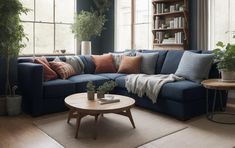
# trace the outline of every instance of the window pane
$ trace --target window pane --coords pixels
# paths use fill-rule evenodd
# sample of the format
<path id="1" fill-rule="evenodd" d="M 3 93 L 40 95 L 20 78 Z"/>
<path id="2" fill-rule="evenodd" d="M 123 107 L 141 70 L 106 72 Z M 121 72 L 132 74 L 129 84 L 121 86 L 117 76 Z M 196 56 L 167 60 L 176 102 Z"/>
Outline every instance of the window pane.
<path id="1" fill-rule="evenodd" d="M 138 24 L 140 25 L 135 25 L 135 34 L 134 38 L 135 46 L 134 45 L 135 49 L 144 49 L 149 48 L 149 31 L 148 24 Z"/>
<path id="2" fill-rule="evenodd" d="M 235 32 L 235 17 L 234 16 L 235 12 L 235 8 L 234 10 L 235 6 L 235 1 L 234 0 L 230 0 L 230 29 L 228 30 L 232 31 L 229 33 L 230 39 L 230 43 L 231 43 L 235 44 L 235 38 L 232 37 L 235 35 L 234 33 L 232 33 L 234 30 Z"/>
<path id="3" fill-rule="evenodd" d="M 66 49 L 66 53 L 74 53 L 75 48 L 74 50 L 75 41 L 73 33 L 71 31 L 71 25 L 63 25 L 59 24 L 61 25 L 56 25 L 56 33 L 55 37 L 56 41 L 55 48 L 57 50 Z"/>
<path id="4" fill-rule="evenodd" d="M 145 23 L 149 22 L 149 3 L 152 3 L 148 0 L 136 0 L 135 3 L 136 1 L 135 12 L 135 23 Z"/>
<path id="5" fill-rule="evenodd" d="M 22 42 L 26 44 L 26 47 L 25 48 L 21 50 L 20 55 L 34 54 L 33 53 L 33 23 L 22 23 L 22 24 L 24 27 L 24 32 L 26 33 L 28 40 L 26 39 L 22 40 L 24 41 Z"/>
<path id="6" fill-rule="evenodd" d="M 36 0 L 36 21 L 49 22 L 53 22 L 53 0 Z"/>
<path id="7" fill-rule="evenodd" d="M 130 49 L 131 47 L 131 0 L 116 0 L 116 7 L 115 12 L 116 10 L 116 17 L 117 15 L 115 22 L 115 27 L 116 25 L 115 32 L 115 50 L 120 51 L 122 51 L 126 49 Z"/>
<path id="8" fill-rule="evenodd" d="M 38 54 L 52 54 L 54 49 L 53 50 L 54 44 L 54 25 L 50 24 L 48 24 L 36 23 L 35 26 L 35 53 Z"/>
<path id="9" fill-rule="evenodd" d="M 73 0 L 56 0 L 55 3 L 55 21 L 57 22 L 72 23 L 74 19 L 75 10 L 74 5 L 75 7 L 75 1 Z"/>
<path id="10" fill-rule="evenodd" d="M 27 13 L 27 15 L 24 14 L 24 13 L 20 16 L 21 20 L 26 21 L 34 21 L 34 0 L 20 0 L 24 7 L 25 7 L 31 10 Z"/>
<path id="11" fill-rule="evenodd" d="M 116 8 L 117 20 L 118 25 L 131 25 L 131 0 L 116 0 L 117 6 Z"/>
<path id="12" fill-rule="evenodd" d="M 214 49 L 216 47 L 216 43 L 219 41 L 222 41 L 226 43 L 229 42 L 229 33 L 225 33 L 228 31 L 229 31 L 229 1 L 231 0 L 222 0 L 224 1 L 218 0 L 212 0 L 214 1 L 209 1 L 211 2 L 210 5 L 211 10 L 210 13 L 211 18 L 210 27 L 210 49 Z"/>
<path id="13" fill-rule="evenodd" d="M 119 26 L 116 34 L 116 39 L 117 43 L 116 43 L 117 45 L 116 50 L 118 51 L 122 51 L 126 49 L 131 49 L 131 26 Z"/>

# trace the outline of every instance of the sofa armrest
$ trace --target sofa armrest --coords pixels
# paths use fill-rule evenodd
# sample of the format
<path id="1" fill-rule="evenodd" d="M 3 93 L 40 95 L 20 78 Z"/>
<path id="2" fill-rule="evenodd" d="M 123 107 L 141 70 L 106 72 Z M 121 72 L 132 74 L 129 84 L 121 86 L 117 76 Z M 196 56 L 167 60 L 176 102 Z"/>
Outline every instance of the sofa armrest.
<path id="1" fill-rule="evenodd" d="M 36 116 L 41 114 L 42 113 L 43 95 L 43 66 L 39 64 L 29 63 L 19 63 L 18 66 L 18 82 L 19 88 L 22 94 L 23 98 L 22 104 L 24 111 L 29 112 L 31 115 Z"/>

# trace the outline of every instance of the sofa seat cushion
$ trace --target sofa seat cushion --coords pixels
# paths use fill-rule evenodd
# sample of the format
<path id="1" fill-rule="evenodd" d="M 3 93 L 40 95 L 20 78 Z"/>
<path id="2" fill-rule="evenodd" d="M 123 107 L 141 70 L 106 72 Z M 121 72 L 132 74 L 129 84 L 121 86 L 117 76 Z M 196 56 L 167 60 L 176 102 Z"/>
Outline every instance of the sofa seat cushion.
<path id="1" fill-rule="evenodd" d="M 86 90 L 86 84 L 90 81 L 92 81 L 94 85 L 98 86 L 103 84 L 105 82 L 109 80 L 109 78 L 105 77 L 95 74 L 83 74 L 81 75 L 77 75 L 73 76 L 68 79 L 69 80 L 74 83 L 76 88 L 75 87 L 77 93 L 78 92 L 85 92 Z"/>
<path id="2" fill-rule="evenodd" d="M 114 80 L 119 77 L 124 76 L 126 76 L 126 74 L 120 73 L 100 73 L 102 74 L 97 74 L 97 75 L 105 77 L 109 79 Z"/>
<path id="3" fill-rule="evenodd" d="M 68 80 L 57 79 L 55 80 L 47 81 L 43 83 L 44 91 L 44 98 L 54 98 L 65 97 L 75 92 L 75 84 Z"/>
<path id="4" fill-rule="evenodd" d="M 121 76 L 115 79 L 115 83 L 116 82 L 118 87 L 123 88 L 125 88 L 125 79 L 127 75 L 123 76 Z"/>
<path id="5" fill-rule="evenodd" d="M 181 81 L 174 82 L 168 83 L 167 83 L 162 86 L 160 93 L 158 97 L 162 99 L 168 99 L 176 101 L 185 102 L 192 100 L 200 99 L 205 98 L 205 90 L 203 86 L 197 83 L 191 81 L 185 80 Z"/>

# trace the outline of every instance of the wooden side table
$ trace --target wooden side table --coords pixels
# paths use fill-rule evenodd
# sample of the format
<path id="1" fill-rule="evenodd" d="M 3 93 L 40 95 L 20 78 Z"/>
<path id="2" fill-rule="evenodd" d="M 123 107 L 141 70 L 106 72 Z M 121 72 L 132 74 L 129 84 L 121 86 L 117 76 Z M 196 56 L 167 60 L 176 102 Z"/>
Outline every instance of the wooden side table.
<path id="1" fill-rule="evenodd" d="M 207 89 L 206 98 L 207 103 L 206 107 L 207 113 L 207 118 L 212 121 L 217 123 L 226 124 L 235 124 L 234 122 L 230 122 L 218 121 L 214 119 L 214 115 L 218 114 L 235 115 L 235 113 L 221 112 L 215 113 L 215 108 L 216 100 L 218 99 L 217 94 L 218 92 L 219 94 L 219 99 L 221 107 L 221 110 L 224 111 L 223 104 L 222 95 L 222 91 L 226 91 L 227 94 L 229 90 L 235 90 L 235 82 L 231 83 L 232 82 L 225 82 L 220 79 L 208 79 L 203 81 L 202 80 L 202 85 Z M 214 95 L 212 107 L 212 111 L 210 113 L 209 110 L 209 100 L 208 102 L 209 97 L 208 90 L 214 90 Z M 235 117 L 234 115 L 233 117 Z"/>

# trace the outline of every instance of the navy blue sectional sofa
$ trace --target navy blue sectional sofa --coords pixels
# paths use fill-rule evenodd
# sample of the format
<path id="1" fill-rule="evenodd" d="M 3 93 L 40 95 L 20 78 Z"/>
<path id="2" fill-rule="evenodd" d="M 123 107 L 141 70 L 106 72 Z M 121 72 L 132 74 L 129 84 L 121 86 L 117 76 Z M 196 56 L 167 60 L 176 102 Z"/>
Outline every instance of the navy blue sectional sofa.
<path id="1" fill-rule="evenodd" d="M 45 82 L 43 80 L 43 69 L 42 65 L 32 63 L 32 58 L 18 58 L 18 83 L 23 99 L 23 107 L 24 111 L 29 113 L 33 116 L 37 116 L 49 113 L 67 110 L 64 104 L 64 99 L 65 97 L 74 93 L 85 92 L 86 90 L 86 83 L 89 81 L 93 81 L 97 87 L 98 86 L 109 80 L 113 80 L 117 82 L 118 85 L 112 93 L 124 95 L 133 97 L 136 101 L 136 105 L 167 114 L 182 120 L 186 120 L 198 115 L 205 113 L 206 105 L 206 90 L 202 85 L 188 80 L 179 81 L 165 84 L 162 88 L 158 97 L 158 101 L 154 104 L 146 97 L 141 98 L 136 95 L 128 93 L 125 87 L 125 80 L 126 74 L 114 73 L 107 73 L 95 74 L 95 65 L 89 56 L 80 56 L 85 66 L 84 74 L 72 76 L 66 80 L 59 79 Z M 141 52 L 159 52 L 159 57 L 156 65 L 155 72 L 157 74 L 168 74 L 175 73 L 184 51 L 168 50 L 141 50 Z M 218 72 L 214 64 L 211 69 L 209 78 L 218 78 Z M 48 57 L 49 62 L 56 57 Z M 60 60 L 64 61 L 65 57 L 60 56 Z M 194 52 L 201 53 L 201 51 L 192 51 Z"/>

